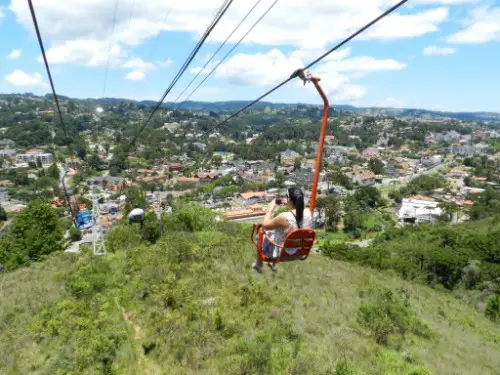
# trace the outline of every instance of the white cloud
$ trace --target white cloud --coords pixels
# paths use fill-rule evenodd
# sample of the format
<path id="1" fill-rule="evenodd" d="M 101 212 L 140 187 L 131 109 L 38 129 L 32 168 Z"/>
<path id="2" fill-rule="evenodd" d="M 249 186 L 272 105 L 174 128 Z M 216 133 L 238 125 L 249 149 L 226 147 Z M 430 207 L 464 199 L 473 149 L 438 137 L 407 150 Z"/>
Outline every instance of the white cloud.
<path id="1" fill-rule="evenodd" d="M 377 59 L 367 56 L 362 56 L 360 57 L 356 57 L 339 60 L 329 61 L 323 65 L 322 70 L 331 70 L 350 75 L 354 75 L 359 78 L 367 73 L 373 72 L 390 71 L 395 71 L 405 69 L 407 65 L 392 59 Z"/>
<path id="2" fill-rule="evenodd" d="M 389 16 L 374 27 L 365 33 L 360 35 L 360 39 L 383 39 L 387 40 L 394 39 L 400 39 L 419 36 L 429 33 L 435 32 L 439 30 L 439 25 L 447 20 L 449 15 L 448 8 L 436 8 L 433 9 L 413 14 L 403 15 L 395 13 Z"/>
<path id="3" fill-rule="evenodd" d="M 53 45 L 49 51 L 57 62 L 101 67 L 107 56 L 107 47 L 111 41 L 113 48 L 113 59 L 122 58 L 129 47 L 141 44 L 147 39 L 166 31 L 188 32 L 197 37 L 210 23 L 213 13 L 220 5 L 220 0 L 192 0 L 188 1 L 166 0 L 148 0 L 148 7 L 134 6 L 131 19 L 130 10 L 136 0 L 120 0 L 114 32 L 111 37 L 111 23 L 115 5 L 113 1 L 81 0 L 40 0 L 37 4 L 37 14 L 39 22 L 43 27 L 44 38 Z M 320 49 L 341 39 L 377 16 L 394 3 L 394 0 L 332 0 L 326 1 L 303 0 L 299 1 L 281 1 L 248 36 L 244 43 L 270 46 L 285 45 L 301 48 Z M 406 8 L 405 14 L 396 14 L 383 20 L 371 31 L 363 35 L 364 39 L 386 39 L 409 38 L 438 30 L 440 24 L 448 18 L 447 8 L 433 8 L 412 13 Z M 213 42 L 223 41 L 252 5 L 245 1 L 233 3 L 210 37 Z M 19 23 L 32 33 L 32 20 L 25 0 L 10 0 L 10 7 Z M 248 27 L 261 15 L 272 1 L 266 1 L 259 5 L 256 11 L 249 16 L 240 32 L 235 33 L 230 42 L 238 40 Z M 165 23 L 165 16 L 170 8 L 170 15 Z M 431 2 L 449 2 L 453 0 L 440 0 Z"/>
<path id="4" fill-rule="evenodd" d="M 153 70 L 155 69 L 155 65 L 153 63 L 144 61 L 140 58 L 134 58 L 129 60 L 122 65 L 123 68 L 129 68 L 134 69 L 138 71 L 142 71 L 144 72 L 149 70 Z"/>
<path id="5" fill-rule="evenodd" d="M 434 55 L 440 55 L 442 56 L 454 54 L 456 52 L 456 48 L 451 47 L 450 47 L 428 46 L 423 49 L 422 53 L 427 56 Z"/>
<path id="6" fill-rule="evenodd" d="M 173 62 L 174 61 L 169 58 L 163 61 L 159 61 L 158 64 L 161 67 L 169 67 Z"/>
<path id="7" fill-rule="evenodd" d="M 47 49 L 47 58 L 50 64 L 71 64 L 92 67 L 101 67 L 106 66 L 108 59 L 108 50 L 109 52 L 109 63 L 111 67 L 120 65 L 122 59 L 126 54 L 118 44 L 114 44 L 110 47 L 108 41 L 101 41 L 89 39 L 85 40 L 71 40 Z M 38 61 L 43 61 L 40 56 Z"/>
<path id="8" fill-rule="evenodd" d="M 471 12 L 470 17 L 462 22 L 466 27 L 462 30 L 457 32 L 447 37 L 447 41 L 451 43 L 464 44 L 477 44 L 486 43 L 492 41 L 496 41 L 500 40 L 500 7 L 492 7 L 484 6 L 475 9 Z"/>
<path id="9" fill-rule="evenodd" d="M 11 84 L 11 85 L 25 87 L 47 87 L 47 84 L 43 80 L 41 73 L 35 73 L 31 74 L 24 72 L 20 70 L 16 70 L 11 73 L 5 76 L 5 80 Z"/>
<path id="10" fill-rule="evenodd" d="M 276 48 L 263 53 L 249 54 L 239 53 L 217 68 L 216 77 L 226 80 L 230 83 L 237 85 L 254 85 L 268 86 L 279 83 L 297 69 L 305 65 L 300 56 L 308 56 L 308 51 L 296 50 L 286 55 Z M 391 59 L 376 59 L 368 56 L 354 57 L 348 57 L 351 51 L 349 48 L 341 51 L 315 68 L 313 73 L 321 77 L 323 87 L 335 101 L 351 101 L 359 99 L 366 94 L 366 88 L 351 82 L 369 73 L 378 72 L 403 70 L 407 65 Z M 297 81 L 295 85 L 300 86 L 301 82 Z"/>
<path id="11" fill-rule="evenodd" d="M 133 71 L 129 73 L 125 76 L 126 81 L 127 80 L 136 81 L 140 81 L 144 79 L 145 77 L 145 73 L 141 71 Z"/>
<path id="12" fill-rule="evenodd" d="M 15 49 L 11 51 L 7 57 L 7 59 L 12 60 L 18 59 L 21 56 L 22 52 L 20 49 Z"/>

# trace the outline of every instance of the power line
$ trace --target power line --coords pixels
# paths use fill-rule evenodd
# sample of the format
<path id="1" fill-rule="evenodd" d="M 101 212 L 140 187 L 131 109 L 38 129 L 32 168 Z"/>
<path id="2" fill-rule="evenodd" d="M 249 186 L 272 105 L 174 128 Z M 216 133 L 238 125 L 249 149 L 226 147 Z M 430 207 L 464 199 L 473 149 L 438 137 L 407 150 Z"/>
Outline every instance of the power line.
<path id="1" fill-rule="evenodd" d="M 212 55 L 205 63 L 201 69 L 199 70 L 195 76 L 173 102 L 177 103 L 180 98 L 189 88 L 193 83 L 220 51 L 248 17 L 255 9 L 261 2 L 263 0 L 257 0 L 251 8 L 242 19 L 231 32 L 227 37 L 220 45 L 218 48 Z M 178 108 L 182 108 L 183 104 L 182 102 Z M 185 101 L 187 100 L 189 99 L 185 99 Z"/>
<path id="2" fill-rule="evenodd" d="M 251 27 L 240 39 L 223 57 L 212 69 L 191 93 L 190 93 L 179 107 L 180 108 L 188 101 L 201 86 L 216 70 L 239 45 L 249 34 L 275 6 L 279 0 L 275 0 L 270 6 L 257 20 Z"/>
<path id="3" fill-rule="evenodd" d="M 112 40 L 114 33 L 116 23 L 118 4 L 119 6 L 119 0 L 115 0 L 114 14 L 113 17 L 112 27 L 108 48 L 107 59 L 105 73 L 104 79 L 103 94 L 103 99 L 105 96 L 106 88 L 109 69 L 110 57 L 112 45 Z"/>
<path id="4" fill-rule="evenodd" d="M 40 30 L 38 24 L 35 11 L 32 0 L 28 0 L 28 2 L 32 18 L 40 48 L 43 58 L 46 70 L 49 80 L 54 99 L 55 104 L 59 117 L 65 139 L 71 159 L 73 160 L 73 152 L 71 147 L 70 142 L 61 110 L 58 97 L 54 85 L 52 76 L 48 62 Z M 70 197 L 68 192 L 64 183 L 64 176 L 62 177 L 62 183 L 66 197 L 69 210 L 72 217 L 74 217 L 74 213 L 70 201 Z"/>
<path id="5" fill-rule="evenodd" d="M 131 25 L 131 21 L 133 13 L 135 8 L 135 4 L 136 0 L 133 0 L 129 16 L 129 29 Z"/>
<path id="6" fill-rule="evenodd" d="M 288 78 L 253 101 L 237 111 L 224 120 L 201 135 L 198 139 L 202 138 L 216 129 L 225 124 L 232 119 L 261 100 L 280 88 L 292 80 L 300 75 L 303 71 L 307 70 L 335 51 L 342 47 L 347 43 L 357 36 L 362 33 L 382 19 L 389 15 L 408 1 L 409 0 L 403 0 L 393 6 L 376 18 L 332 48 L 323 54 L 303 68 L 296 71 Z"/>
<path id="7" fill-rule="evenodd" d="M 210 24 L 206 30 L 201 38 L 195 46 L 192 51 L 189 55 L 186 60 L 177 73 L 172 81 L 151 113 L 148 118 L 136 134 L 126 149 L 127 153 L 137 140 L 139 136 L 142 132 L 147 126 L 150 122 L 157 111 L 158 111 L 166 97 L 187 69 L 199 51 L 206 40 L 220 20 L 226 12 L 234 0 L 226 0 L 217 13 L 215 17 Z"/>
<path id="8" fill-rule="evenodd" d="M 149 59 L 147 60 L 151 60 L 152 57 L 156 48 L 161 35 L 161 30 L 159 30 L 159 32 L 157 36 L 149 54 Z M 164 19 L 162 23 L 162 26 L 165 25 L 171 12 L 173 8 L 173 5 L 171 5 L 166 14 Z"/>

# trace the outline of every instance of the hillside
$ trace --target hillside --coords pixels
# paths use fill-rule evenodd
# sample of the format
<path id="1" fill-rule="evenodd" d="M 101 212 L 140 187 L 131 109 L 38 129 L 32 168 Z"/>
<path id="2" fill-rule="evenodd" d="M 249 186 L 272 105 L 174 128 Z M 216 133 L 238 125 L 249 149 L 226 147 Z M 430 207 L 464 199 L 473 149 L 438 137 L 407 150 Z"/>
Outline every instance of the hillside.
<path id="1" fill-rule="evenodd" d="M 358 107 L 350 105 L 331 103 L 335 109 L 354 113 L 361 115 L 373 115 L 429 119 L 455 119 L 464 121 L 495 122 L 500 122 L 500 113 L 496 112 L 457 112 L 410 108 L 372 107 Z M 213 102 L 197 101 L 190 101 L 182 102 L 182 108 L 186 109 L 204 111 L 235 111 L 249 104 L 252 101 L 244 100 L 235 100 L 233 101 L 217 101 Z M 130 103 L 141 104 L 147 106 L 153 106 L 157 104 L 157 101 L 151 100 L 135 101 L 135 100 L 119 98 L 96 98 L 76 99 L 60 95 L 59 100 L 72 100 L 86 104 L 97 105 L 107 105 L 116 106 L 123 102 Z M 297 107 L 298 105 L 310 107 L 316 105 L 299 103 L 285 103 L 261 101 L 254 105 L 254 108 L 280 108 Z M 20 94 L 0 94 L 0 99 L 15 96 L 21 96 L 26 99 L 37 100 L 45 99 L 52 100 L 52 96 L 48 94 L 43 97 L 38 97 L 30 93 Z M 181 103 L 165 102 L 161 106 L 174 108 Z"/>
<path id="2" fill-rule="evenodd" d="M 254 252 L 248 240 L 248 227 L 220 224 L 204 227 L 205 231 L 190 233 L 171 232 L 155 245 L 139 245 L 139 234 L 129 227 L 119 228 L 109 238 L 109 249 L 120 249 L 103 257 L 56 253 L 43 262 L 0 276 L 0 374 L 7 374 L 277 374 L 497 374 L 500 367 L 500 328 L 474 309 L 448 294 L 402 280 L 397 276 L 313 254 L 308 261 L 281 265 L 277 274 L 256 275 L 249 271 Z"/>

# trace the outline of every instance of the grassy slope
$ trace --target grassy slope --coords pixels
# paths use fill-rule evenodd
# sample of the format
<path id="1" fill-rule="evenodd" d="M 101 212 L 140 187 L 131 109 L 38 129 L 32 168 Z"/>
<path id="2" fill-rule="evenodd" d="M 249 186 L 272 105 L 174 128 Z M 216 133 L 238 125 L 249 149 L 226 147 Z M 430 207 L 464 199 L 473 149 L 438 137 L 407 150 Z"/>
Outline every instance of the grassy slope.
<path id="1" fill-rule="evenodd" d="M 133 374 L 247 373 L 333 374 L 337 362 L 344 358 L 356 374 L 425 374 L 414 370 L 423 366 L 434 374 L 500 374 L 500 329 L 473 309 L 449 295 L 373 270 L 329 259 L 315 254 L 307 261 L 281 265 L 277 274 L 254 275 L 248 270 L 254 254 L 243 233 L 226 227 L 225 233 L 200 233 L 183 236 L 172 234 L 160 244 L 96 258 L 57 254 L 48 260 L 0 277 L 0 374 L 108 373 Z M 402 343 L 388 347 L 378 345 L 356 321 L 357 310 L 366 293 L 374 284 L 395 290 L 403 288 L 410 294 L 411 307 L 435 333 L 435 338 L 427 340 L 410 336 Z M 76 272 L 90 281 L 99 272 L 107 274 L 107 286 L 88 300 L 77 299 L 63 281 Z M 91 339 L 105 330 L 126 335 L 117 342 L 110 366 L 105 369 L 97 353 L 104 351 Z M 67 301 L 84 309 L 97 311 L 90 325 Z M 88 265 L 96 265 L 95 274 L 88 273 Z M 88 337 L 88 330 L 98 329 Z"/>

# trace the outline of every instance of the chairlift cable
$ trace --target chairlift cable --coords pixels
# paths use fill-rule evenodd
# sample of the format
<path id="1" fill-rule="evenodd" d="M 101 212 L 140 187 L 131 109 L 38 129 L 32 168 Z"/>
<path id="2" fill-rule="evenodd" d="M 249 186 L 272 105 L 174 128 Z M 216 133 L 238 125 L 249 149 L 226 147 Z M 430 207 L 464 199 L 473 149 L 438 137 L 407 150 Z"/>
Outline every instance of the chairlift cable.
<path id="1" fill-rule="evenodd" d="M 226 0 L 217 13 L 215 18 L 212 21 L 185 61 L 164 93 L 145 122 L 136 133 L 126 150 L 126 155 L 135 143 L 142 132 L 148 125 L 157 111 L 158 111 L 166 97 L 187 69 L 203 45 L 210 34 L 226 12 L 234 0 Z"/>
<path id="2" fill-rule="evenodd" d="M 151 60 L 157 47 L 159 40 L 161 36 L 161 30 L 159 30 L 158 34 L 156 37 L 152 47 L 150 51 L 148 60 Z M 165 26 L 172 10 L 173 9 L 173 5 L 171 5 L 167 11 L 163 20 L 162 25 L 163 26 Z"/>
<path id="3" fill-rule="evenodd" d="M 220 51 L 248 17 L 263 0 L 257 0 L 251 8 L 245 15 L 241 20 L 220 45 L 218 48 L 212 55 L 205 63 L 201 69 L 200 69 L 189 83 L 178 96 L 175 100 L 173 104 L 177 103 L 181 96 L 190 88 L 193 83 L 205 69 Z M 177 109 L 180 109 L 185 103 L 189 99 L 187 98 L 179 105 Z M 197 88 L 208 78 L 208 74 L 207 76 Z M 224 59 L 224 58 L 217 64 L 217 68 Z M 187 97 L 190 97 L 196 90 L 195 90 Z M 240 43 L 238 42 L 236 46 Z M 232 50 L 234 50 L 234 46 Z"/>
<path id="4" fill-rule="evenodd" d="M 73 151 L 69 139 L 65 124 L 61 110 L 59 101 L 58 96 L 56 92 L 55 87 L 46 54 L 41 33 L 39 28 L 35 10 L 33 5 L 32 0 L 28 0 L 30 11 L 37 36 L 44 63 L 49 80 L 55 104 L 58 114 L 61 125 L 70 156 L 71 160 L 75 161 L 74 160 Z M 70 201 L 70 196 L 68 192 L 64 183 L 64 176 L 61 180 L 66 197 L 69 210 L 72 217 L 75 217 Z"/>
<path id="5" fill-rule="evenodd" d="M 226 123 L 257 103 L 261 100 L 266 97 L 292 80 L 298 77 L 300 73 L 312 67 L 332 53 L 342 47 L 357 36 L 362 33 L 382 19 L 389 15 L 408 1 L 409 0 L 402 0 L 387 10 L 379 16 L 338 44 L 330 49 L 313 61 L 303 68 L 296 71 L 288 78 L 256 99 L 234 113 L 201 135 L 197 139 L 203 138 L 205 136 Z"/>
<path id="6" fill-rule="evenodd" d="M 115 0 L 115 3 L 114 12 L 112 25 L 111 34 L 109 38 L 107 57 L 106 65 L 104 79 L 103 92 L 102 96 L 104 99 L 106 90 L 107 85 L 108 73 L 109 71 L 110 57 L 112 46 L 112 41 L 114 33 L 117 17 L 117 13 L 119 2 L 119 0 Z"/>

